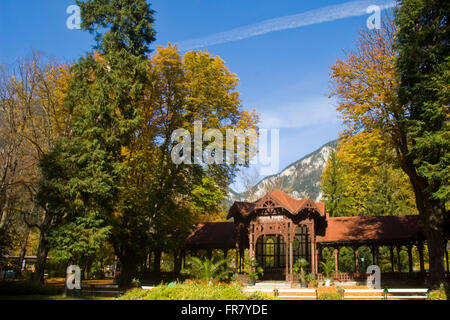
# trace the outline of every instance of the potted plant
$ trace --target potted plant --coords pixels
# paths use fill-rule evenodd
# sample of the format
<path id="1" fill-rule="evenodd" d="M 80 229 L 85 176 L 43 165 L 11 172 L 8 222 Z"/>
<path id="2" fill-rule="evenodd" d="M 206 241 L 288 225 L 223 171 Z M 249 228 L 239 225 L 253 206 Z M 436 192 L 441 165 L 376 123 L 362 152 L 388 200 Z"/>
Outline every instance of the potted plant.
<path id="1" fill-rule="evenodd" d="M 293 267 L 293 273 L 296 274 L 300 283 L 302 288 L 306 288 L 307 286 L 306 273 L 305 269 L 309 264 L 309 263 L 306 259 L 302 258 L 297 260 Z"/>
<path id="2" fill-rule="evenodd" d="M 322 269 L 324 274 L 325 274 L 325 285 L 328 286 L 331 284 L 331 276 L 333 272 L 333 264 L 330 262 L 324 263 L 326 262 L 321 262 Z"/>
<path id="3" fill-rule="evenodd" d="M 309 287 L 313 288 L 317 286 L 317 283 L 315 275 L 312 273 L 308 273 L 305 278 L 308 285 L 308 287 Z"/>
<path id="4" fill-rule="evenodd" d="M 263 270 L 258 264 L 256 260 L 252 258 L 246 266 L 246 272 L 248 280 L 248 285 L 251 286 L 255 285 L 256 281 L 257 280 L 258 280 L 260 276 L 263 276 Z"/>

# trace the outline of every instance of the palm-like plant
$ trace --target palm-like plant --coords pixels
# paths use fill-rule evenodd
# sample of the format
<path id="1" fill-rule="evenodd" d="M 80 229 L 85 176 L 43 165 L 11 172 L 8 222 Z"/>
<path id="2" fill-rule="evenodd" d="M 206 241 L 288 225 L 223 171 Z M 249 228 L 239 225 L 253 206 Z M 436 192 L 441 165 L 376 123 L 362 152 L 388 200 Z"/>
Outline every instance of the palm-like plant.
<path id="1" fill-rule="evenodd" d="M 321 262 L 321 264 L 323 272 L 327 278 L 330 278 L 334 270 L 333 269 L 334 266 L 333 265 L 330 261 L 326 262 Z"/>
<path id="2" fill-rule="evenodd" d="M 221 279 L 227 277 L 231 271 L 227 268 L 228 259 L 222 259 L 217 261 L 213 258 L 210 259 L 206 258 L 202 260 L 197 257 L 191 257 L 191 260 L 188 269 L 186 270 L 188 274 L 200 280 L 207 282 L 213 279 Z"/>
<path id="3" fill-rule="evenodd" d="M 263 276 L 264 272 L 263 268 L 259 266 L 257 261 L 253 258 L 252 258 L 250 259 L 249 259 L 247 264 L 246 265 L 246 272 L 249 279 L 252 282 L 256 281 L 261 276 Z"/>
<path id="4" fill-rule="evenodd" d="M 296 274 L 301 283 L 305 283 L 306 282 L 305 275 L 305 269 L 309 264 L 309 263 L 306 259 L 302 258 L 297 260 L 293 267 L 293 271 L 295 275 Z"/>

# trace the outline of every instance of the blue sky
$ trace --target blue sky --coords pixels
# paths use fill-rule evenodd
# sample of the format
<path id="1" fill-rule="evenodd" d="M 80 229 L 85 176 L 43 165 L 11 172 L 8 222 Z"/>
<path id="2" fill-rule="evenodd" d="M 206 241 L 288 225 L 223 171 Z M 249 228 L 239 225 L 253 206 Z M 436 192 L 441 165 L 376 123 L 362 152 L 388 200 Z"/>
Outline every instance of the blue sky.
<path id="1" fill-rule="evenodd" d="M 385 0 L 357 1 L 317 0 L 311 1 L 285 0 L 149 0 L 155 12 L 157 39 L 155 45 L 165 45 L 169 42 L 185 44 L 198 43 L 210 52 L 221 57 L 232 72 L 236 73 L 240 80 L 239 90 L 245 108 L 257 110 L 261 115 L 262 127 L 280 129 L 280 170 L 329 141 L 336 139 L 343 128 L 335 110 L 336 104 L 328 98 L 330 66 L 339 58 L 344 58 L 345 52 L 353 48 L 359 31 L 365 26 L 370 14 L 363 12 L 370 4 L 386 4 Z M 0 0 L 0 63 L 13 64 L 20 57 L 28 55 L 33 48 L 64 62 L 72 61 L 89 51 L 93 43 L 93 37 L 88 33 L 77 30 L 70 30 L 65 26 L 69 15 L 65 10 L 76 0 Z M 286 16 L 277 23 L 286 29 L 253 36 L 250 31 L 264 29 L 264 25 L 271 25 L 270 20 Z M 243 40 L 228 41 L 237 34 L 243 34 Z M 214 44 L 217 39 L 228 39 L 224 43 Z M 302 26 L 310 20 L 317 23 Z M 322 12 L 316 10 L 334 6 Z"/>

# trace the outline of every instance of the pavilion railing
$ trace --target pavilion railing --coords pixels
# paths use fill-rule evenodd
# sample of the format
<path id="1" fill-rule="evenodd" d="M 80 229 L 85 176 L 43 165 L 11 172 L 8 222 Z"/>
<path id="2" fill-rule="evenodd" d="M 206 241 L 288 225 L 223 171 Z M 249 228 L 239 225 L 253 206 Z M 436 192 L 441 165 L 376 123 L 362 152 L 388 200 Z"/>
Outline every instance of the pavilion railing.
<path id="1" fill-rule="evenodd" d="M 380 274 L 383 281 L 398 281 L 425 280 L 429 275 L 428 273 L 412 272 L 413 273 L 405 272 L 384 272 Z M 366 281 L 369 274 L 365 273 L 333 273 L 332 278 L 333 280 L 343 282 L 362 282 Z M 326 276 L 323 274 L 317 274 L 316 277 L 318 281 L 322 281 L 326 279 Z"/>

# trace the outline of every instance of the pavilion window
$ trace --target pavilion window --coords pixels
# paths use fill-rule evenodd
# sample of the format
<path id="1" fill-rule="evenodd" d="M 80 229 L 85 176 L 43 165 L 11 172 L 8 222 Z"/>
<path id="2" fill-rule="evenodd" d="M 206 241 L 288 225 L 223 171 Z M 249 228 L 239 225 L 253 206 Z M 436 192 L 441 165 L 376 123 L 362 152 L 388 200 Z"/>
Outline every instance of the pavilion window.
<path id="1" fill-rule="evenodd" d="M 296 233 L 295 237 L 293 241 L 293 260 L 294 262 L 301 258 L 307 259 L 306 260 L 311 263 L 311 242 L 308 227 L 304 226 L 298 226 L 296 229 Z"/>
<path id="2" fill-rule="evenodd" d="M 256 259 L 259 265 L 265 269 L 281 268 L 285 266 L 285 244 L 284 240 L 282 236 L 262 236 L 258 238 L 256 245 Z"/>

